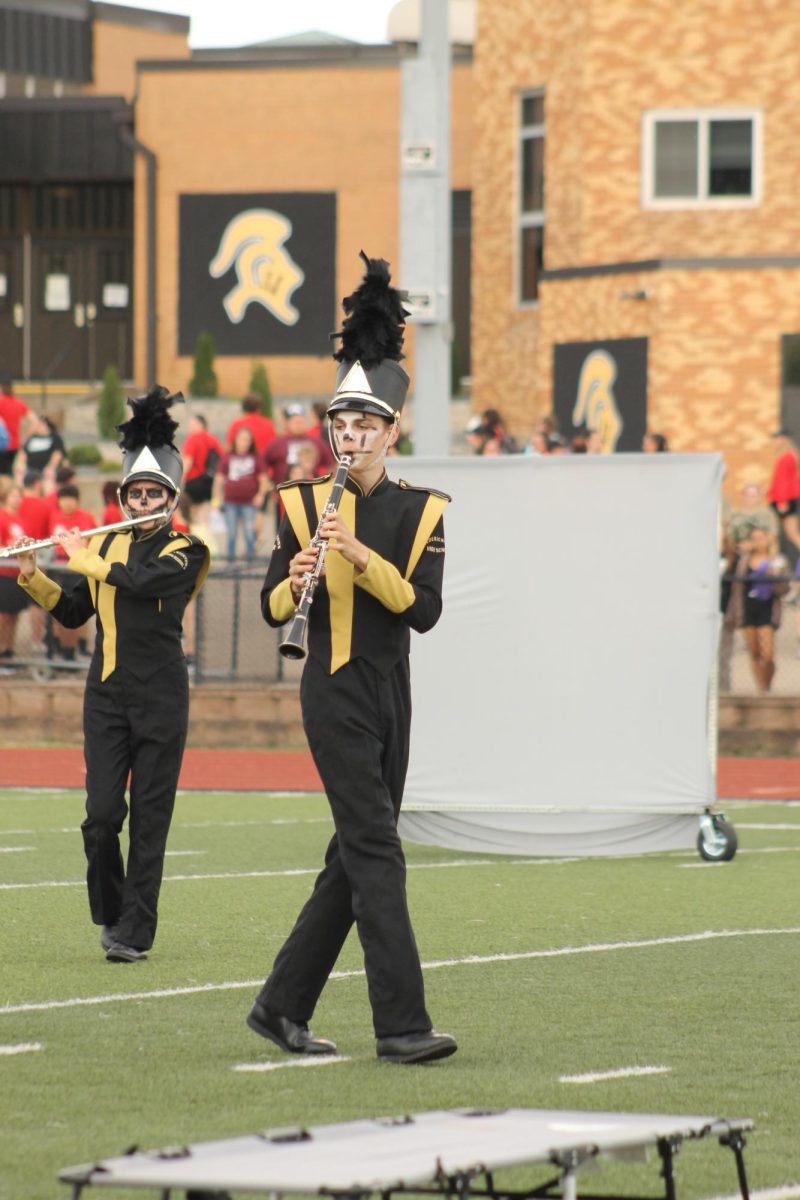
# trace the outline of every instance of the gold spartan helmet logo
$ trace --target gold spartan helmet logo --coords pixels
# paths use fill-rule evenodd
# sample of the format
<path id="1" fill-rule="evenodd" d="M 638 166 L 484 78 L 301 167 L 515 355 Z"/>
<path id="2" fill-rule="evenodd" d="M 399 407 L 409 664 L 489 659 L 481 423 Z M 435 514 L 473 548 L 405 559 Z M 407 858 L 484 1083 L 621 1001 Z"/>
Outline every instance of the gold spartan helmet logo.
<path id="1" fill-rule="evenodd" d="M 602 453 L 609 454 L 613 452 L 622 431 L 623 423 L 618 410 L 613 388 L 617 375 L 617 365 L 613 357 L 604 350 L 595 350 L 589 354 L 582 365 L 578 385 L 578 393 L 572 416 L 574 426 L 584 425 L 590 430 L 600 433 Z"/>
<path id="2" fill-rule="evenodd" d="M 208 268 L 212 278 L 219 278 L 235 266 L 238 283 L 225 297 L 223 304 L 230 321 L 236 324 L 241 322 L 250 303 L 259 303 L 285 325 L 295 325 L 299 318 L 299 311 L 290 303 L 293 292 L 304 282 L 304 274 L 287 253 L 284 244 L 292 232 L 292 225 L 283 215 L 267 209 L 250 209 L 240 213 L 229 222 L 222 235 L 219 246 Z"/>

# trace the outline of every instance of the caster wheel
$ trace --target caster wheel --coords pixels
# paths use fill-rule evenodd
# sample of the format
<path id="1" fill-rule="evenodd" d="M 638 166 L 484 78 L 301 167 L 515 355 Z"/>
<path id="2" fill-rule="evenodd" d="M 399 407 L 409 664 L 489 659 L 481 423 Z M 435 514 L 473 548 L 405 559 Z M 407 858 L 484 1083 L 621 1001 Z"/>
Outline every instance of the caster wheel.
<path id="1" fill-rule="evenodd" d="M 712 862 L 726 862 L 734 858 L 738 845 L 738 839 L 733 825 L 722 816 L 711 815 L 702 822 L 697 841 L 697 847 L 700 855 L 704 860 Z"/>

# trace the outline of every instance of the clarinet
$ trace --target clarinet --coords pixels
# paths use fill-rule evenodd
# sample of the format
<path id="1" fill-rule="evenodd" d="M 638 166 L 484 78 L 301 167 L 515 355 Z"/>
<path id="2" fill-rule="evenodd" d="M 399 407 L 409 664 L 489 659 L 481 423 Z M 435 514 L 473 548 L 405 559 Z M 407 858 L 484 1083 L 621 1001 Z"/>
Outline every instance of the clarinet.
<path id="1" fill-rule="evenodd" d="M 316 590 L 321 578 L 329 542 L 319 534 L 324 519 L 337 511 L 345 485 L 349 469 L 353 460 L 352 456 L 343 455 L 339 461 L 330 494 L 320 516 L 319 522 L 310 546 L 317 549 L 317 557 L 314 567 L 303 576 L 303 589 L 285 638 L 279 645 L 279 652 L 285 657 L 298 660 L 305 658 L 307 652 L 305 646 L 308 618 Z"/>

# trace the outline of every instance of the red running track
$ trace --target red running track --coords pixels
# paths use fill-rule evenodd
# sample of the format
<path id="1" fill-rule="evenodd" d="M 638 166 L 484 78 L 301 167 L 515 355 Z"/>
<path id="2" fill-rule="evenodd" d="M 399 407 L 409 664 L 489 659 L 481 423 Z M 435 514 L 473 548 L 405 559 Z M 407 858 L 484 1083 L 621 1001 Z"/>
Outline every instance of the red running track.
<path id="1" fill-rule="evenodd" d="M 185 754 L 179 785 L 186 790 L 245 791 L 322 791 L 321 782 L 308 752 L 188 749 Z M 761 800 L 781 800 L 800 799 L 800 759 L 720 758 L 718 765 L 718 795 L 720 800 L 741 798 Z M 83 753 L 80 748 L 37 748 L 0 748 L 0 787 L 81 788 L 84 777 Z"/>

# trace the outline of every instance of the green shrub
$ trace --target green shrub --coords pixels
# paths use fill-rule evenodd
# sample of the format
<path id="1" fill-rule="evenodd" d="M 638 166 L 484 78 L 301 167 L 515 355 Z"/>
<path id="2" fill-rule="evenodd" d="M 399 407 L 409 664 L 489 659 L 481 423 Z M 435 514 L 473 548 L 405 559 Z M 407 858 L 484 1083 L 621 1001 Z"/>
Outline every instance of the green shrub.
<path id="1" fill-rule="evenodd" d="M 98 466 L 102 461 L 102 455 L 100 450 L 94 443 L 79 443 L 71 446 L 68 451 L 68 457 L 71 464 L 76 467 L 81 466 Z"/>
<path id="2" fill-rule="evenodd" d="M 261 401 L 261 413 L 266 416 L 272 418 L 273 414 L 273 398 L 266 368 L 263 363 L 258 362 L 253 364 L 248 390 L 250 394 L 258 396 Z"/>
<path id="3" fill-rule="evenodd" d="M 218 394 L 218 380 L 214 370 L 215 344 L 212 335 L 207 332 L 201 332 L 197 339 L 194 358 L 194 373 L 189 383 L 189 394 L 195 398 L 215 398 Z"/>
<path id="4" fill-rule="evenodd" d="M 102 388 L 98 401 L 97 416 L 98 431 L 101 437 L 109 439 L 118 437 L 116 427 L 126 420 L 126 409 L 125 398 L 119 374 L 115 366 L 111 365 L 105 369 Z"/>

